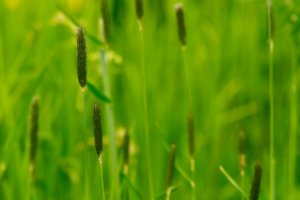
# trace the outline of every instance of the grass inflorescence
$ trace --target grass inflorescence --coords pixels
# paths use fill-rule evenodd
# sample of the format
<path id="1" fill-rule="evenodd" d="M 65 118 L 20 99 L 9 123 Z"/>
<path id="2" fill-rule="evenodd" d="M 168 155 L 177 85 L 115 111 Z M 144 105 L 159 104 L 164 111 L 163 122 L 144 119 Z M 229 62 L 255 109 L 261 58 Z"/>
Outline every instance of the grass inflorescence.
<path id="1" fill-rule="evenodd" d="M 83 27 L 79 27 L 77 33 L 77 68 L 78 80 L 81 87 L 81 88 L 85 88 L 87 81 L 87 58 L 86 45 L 86 41 L 84 33 Z"/>
<path id="2" fill-rule="evenodd" d="M 257 200 L 259 199 L 260 189 L 261 182 L 262 170 L 261 164 L 257 163 L 254 168 L 254 174 L 252 180 L 251 190 L 250 193 L 249 200 Z"/>

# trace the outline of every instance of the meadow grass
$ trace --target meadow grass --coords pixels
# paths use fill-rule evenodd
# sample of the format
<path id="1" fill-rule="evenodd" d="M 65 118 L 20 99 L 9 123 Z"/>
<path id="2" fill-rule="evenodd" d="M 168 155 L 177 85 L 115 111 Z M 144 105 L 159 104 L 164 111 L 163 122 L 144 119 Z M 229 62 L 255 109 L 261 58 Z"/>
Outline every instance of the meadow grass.
<path id="1" fill-rule="evenodd" d="M 178 1 L 102 1 L 111 9 L 106 13 L 95 1 L 71 0 L 54 2 L 33 0 L 29 2 L 4 0 L 0 3 L 0 198 L 4 200 L 33 198 L 38 199 L 163 199 L 169 195 L 170 199 L 185 199 L 191 195 L 191 187 L 195 199 L 246 199 L 258 199 L 257 194 L 250 197 L 252 176 L 257 177 L 252 168 L 256 161 L 260 161 L 263 174 L 260 181 L 259 199 L 300 199 L 298 174 L 299 166 L 298 104 L 299 46 L 297 42 L 299 33 L 299 1 L 255 1 L 251 0 L 237 1 L 184 1 L 184 23 L 187 35 L 186 41 L 178 37 L 177 21 L 173 6 Z M 30 179 L 28 138 L 28 118 L 32 97 L 39 93 L 40 102 L 38 149 L 34 160 L 35 166 L 34 195 L 30 194 L 31 189 L 27 183 Z M 91 108 L 96 101 L 103 110 L 103 161 L 101 165 L 94 149 L 93 120 L 84 108 Z M 76 60 L 76 32 L 81 25 L 84 29 L 87 58 Z M 176 144 L 176 157 L 172 182 L 166 190 L 166 182 L 170 144 Z M 246 144 L 244 152 L 248 164 L 243 167 L 243 153 L 238 147 L 238 132 L 243 129 L 246 134 Z M 123 144 L 123 136 L 117 129 L 130 127 L 130 148 Z M 102 27 L 104 38 L 99 35 L 99 20 L 108 15 L 109 31 Z M 89 67 L 78 70 L 85 76 L 78 77 L 77 62 Z M 276 38 L 273 30 L 276 22 Z M 272 11 L 277 21 L 271 16 Z"/>

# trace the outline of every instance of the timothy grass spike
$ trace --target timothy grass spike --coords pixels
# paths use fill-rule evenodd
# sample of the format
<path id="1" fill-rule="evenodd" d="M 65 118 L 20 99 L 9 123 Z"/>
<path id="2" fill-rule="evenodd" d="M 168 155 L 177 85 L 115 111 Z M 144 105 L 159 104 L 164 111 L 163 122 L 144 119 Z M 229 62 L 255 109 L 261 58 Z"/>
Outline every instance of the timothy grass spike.
<path id="1" fill-rule="evenodd" d="M 35 169 L 35 163 L 37 151 L 38 144 L 38 140 L 39 122 L 39 99 L 36 95 L 32 100 L 31 106 L 30 127 L 30 168 L 29 168 L 31 173 L 33 174 Z"/>
<path id="2" fill-rule="evenodd" d="M 135 0 L 135 5 L 136 13 L 138 20 L 142 20 L 144 12 L 143 7 L 143 1 L 141 0 Z"/>
<path id="3" fill-rule="evenodd" d="M 171 147 L 170 151 L 169 158 L 167 177 L 166 198 L 166 200 L 169 200 L 171 195 L 172 184 L 175 165 L 176 153 L 176 146 L 174 143 Z"/>
<path id="4" fill-rule="evenodd" d="M 111 37 L 111 28 L 110 17 L 110 13 L 108 4 L 107 0 L 101 0 L 101 9 L 103 24 L 103 36 L 106 43 L 109 44 Z"/>
<path id="5" fill-rule="evenodd" d="M 186 32 L 184 16 L 183 5 L 182 3 L 177 3 L 175 6 L 175 10 L 177 21 L 178 34 L 180 42 L 182 46 L 186 46 Z"/>
<path id="6" fill-rule="evenodd" d="M 255 169 L 252 181 L 251 189 L 250 193 L 249 200 L 258 200 L 260 191 L 261 178 L 262 174 L 262 168 L 260 164 L 258 162 L 255 166 Z"/>
<path id="7" fill-rule="evenodd" d="M 240 131 L 239 138 L 239 149 L 240 165 L 240 173 L 241 177 L 244 177 L 245 174 L 246 160 L 245 147 L 246 149 L 245 138 L 246 140 L 244 131 Z"/>
<path id="8" fill-rule="evenodd" d="M 124 161 L 124 167 L 123 165 L 124 174 L 127 175 L 128 171 L 129 160 L 130 140 L 130 136 L 127 130 L 126 130 L 123 141 L 124 153 L 123 151 Z"/>
<path id="9" fill-rule="evenodd" d="M 192 113 L 191 111 L 188 115 L 187 126 L 188 124 L 188 142 L 190 143 L 188 143 L 190 158 L 192 160 L 191 163 L 191 170 L 194 171 L 194 166 L 192 165 L 194 165 L 193 161 L 194 163 L 195 146 L 195 129 L 194 118 Z"/>
<path id="10" fill-rule="evenodd" d="M 77 70 L 79 83 L 81 87 L 81 88 L 85 88 L 87 81 L 87 77 L 86 79 L 87 73 L 87 68 L 86 70 L 87 62 L 86 43 L 83 27 L 79 27 L 77 33 Z"/>
<path id="11" fill-rule="evenodd" d="M 103 146 L 102 131 L 101 114 L 100 108 L 95 102 L 93 110 L 93 117 L 94 133 L 96 153 L 97 153 L 98 157 L 100 157 L 101 152 L 102 154 Z"/>

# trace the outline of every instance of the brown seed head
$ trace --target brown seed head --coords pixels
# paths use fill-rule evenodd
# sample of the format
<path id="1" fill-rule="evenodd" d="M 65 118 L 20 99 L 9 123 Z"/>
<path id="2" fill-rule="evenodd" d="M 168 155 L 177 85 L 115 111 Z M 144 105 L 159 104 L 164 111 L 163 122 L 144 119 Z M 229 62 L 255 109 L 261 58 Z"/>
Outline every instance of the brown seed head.
<path id="1" fill-rule="evenodd" d="M 135 0 L 136 15 L 137 15 L 138 20 L 142 20 L 143 14 L 143 1 L 141 0 Z"/>
<path id="2" fill-rule="evenodd" d="M 188 124 L 188 135 L 189 147 L 189 151 L 191 158 L 194 158 L 195 146 L 195 127 L 193 114 L 190 112 L 188 115 L 187 126 Z"/>
<path id="3" fill-rule="evenodd" d="M 123 140 L 124 154 L 123 153 L 124 157 L 124 167 L 128 167 L 129 161 L 129 153 L 130 141 L 130 137 L 128 131 L 126 130 Z"/>
<path id="4" fill-rule="evenodd" d="M 87 63 L 87 59 L 86 46 L 86 42 L 83 28 L 81 27 L 80 26 L 77 32 L 77 70 L 79 83 L 82 88 L 84 88 L 86 85 L 87 79 L 86 81 L 87 71 L 86 67 Z"/>
<path id="5" fill-rule="evenodd" d="M 175 10 L 177 21 L 178 34 L 181 45 L 184 46 L 186 45 L 186 31 L 185 27 L 184 14 L 183 7 L 182 3 L 177 3 L 175 6 Z"/>
<path id="6" fill-rule="evenodd" d="M 260 191 L 261 178 L 262 174 L 262 169 L 261 164 L 257 163 L 255 166 L 255 171 L 253 176 L 251 188 L 249 200 L 258 200 Z"/>
<path id="7" fill-rule="evenodd" d="M 107 43 L 109 43 L 111 38 L 111 29 L 110 12 L 107 0 L 101 0 L 101 10 L 103 23 L 103 27 L 104 39 L 106 42 Z"/>
<path id="8" fill-rule="evenodd" d="M 38 143 L 38 139 L 39 123 L 39 99 L 37 96 L 32 99 L 31 107 L 30 126 L 30 164 L 33 169 L 35 165 Z"/>
<path id="9" fill-rule="evenodd" d="M 168 167 L 167 180 L 167 189 L 171 187 L 172 185 L 173 176 L 174 172 L 175 161 L 176 155 L 176 146 L 174 143 L 171 147 L 169 155 L 169 163 Z"/>
<path id="10" fill-rule="evenodd" d="M 99 158 L 101 154 L 103 149 L 102 129 L 101 116 L 100 109 L 98 105 L 96 104 L 94 104 L 93 113 L 93 118 L 94 132 L 95 146 L 96 152 L 98 156 Z"/>

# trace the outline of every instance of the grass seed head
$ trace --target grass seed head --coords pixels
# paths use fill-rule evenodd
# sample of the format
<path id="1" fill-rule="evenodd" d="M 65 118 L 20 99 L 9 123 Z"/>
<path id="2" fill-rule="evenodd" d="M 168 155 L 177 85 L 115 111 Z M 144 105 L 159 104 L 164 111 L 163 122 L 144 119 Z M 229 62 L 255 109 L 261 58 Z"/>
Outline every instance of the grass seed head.
<path id="1" fill-rule="evenodd" d="M 99 158 L 101 154 L 103 149 L 102 129 L 101 116 L 101 114 L 99 106 L 96 104 L 94 104 L 93 113 L 93 118 L 94 132 L 95 146 L 96 152 L 98 156 Z"/>
<path id="2" fill-rule="evenodd" d="M 186 45 L 186 31 L 185 27 L 184 14 L 183 7 L 182 3 L 177 3 L 175 6 L 175 10 L 177 21 L 178 34 L 181 45 L 184 46 Z"/>
<path id="3" fill-rule="evenodd" d="M 111 29 L 110 12 L 107 0 L 101 0 L 101 9 L 103 24 L 103 32 L 104 40 L 105 40 L 107 44 L 109 44 L 111 37 Z"/>
<path id="4" fill-rule="evenodd" d="M 245 175 L 246 159 L 246 154 L 245 152 L 246 146 L 245 142 L 246 143 L 245 139 L 246 140 L 244 131 L 240 131 L 239 138 L 239 145 L 238 143 L 239 149 L 240 165 L 240 172 L 241 176 L 244 176 Z"/>
<path id="5" fill-rule="evenodd" d="M 87 63 L 86 42 L 83 28 L 81 27 L 80 26 L 77 32 L 77 70 L 79 83 L 82 88 L 84 88 L 86 85 L 87 80 L 86 75 L 87 77 L 87 71 L 86 67 Z"/>
<path id="6" fill-rule="evenodd" d="M 129 163 L 129 153 L 130 141 L 130 137 L 127 129 L 126 131 L 123 139 L 124 155 L 123 153 L 124 159 L 124 170 L 126 171 L 125 167 L 126 168 L 127 168 Z"/>
<path id="7" fill-rule="evenodd" d="M 38 142 L 39 121 L 39 99 L 37 96 L 32 99 L 31 107 L 30 120 L 30 166 L 31 170 L 33 170 L 35 165 L 35 161 L 37 152 Z"/>
<path id="8" fill-rule="evenodd" d="M 190 112 L 188 115 L 187 126 L 188 124 L 188 132 L 189 152 L 192 159 L 194 157 L 195 149 L 195 127 L 193 114 Z"/>
<path id="9" fill-rule="evenodd" d="M 172 183 L 174 171 L 175 162 L 176 154 L 176 146 L 174 143 L 171 147 L 169 155 L 169 159 L 167 177 L 167 191 L 172 185 Z"/>
<path id="10" fill-rule="evenodd" d="M 261 164 L 257 163 L 256 162 L 254 174 L 253 176 L 251 188 L 249 200 L 258 200 L 260 191 L 261 178 L 262 174 L 262 169 Z"/>
<path id="11" fill-rule="evenodd" d="M 143 1 L 141 0 L 135 0 L 136 15 L 137 15 L 138 20 L 142 20 L 143 14 L 144 10 L 143 12 Z"/>

